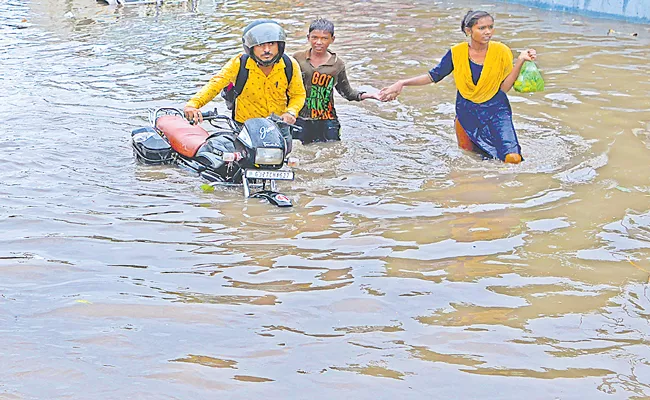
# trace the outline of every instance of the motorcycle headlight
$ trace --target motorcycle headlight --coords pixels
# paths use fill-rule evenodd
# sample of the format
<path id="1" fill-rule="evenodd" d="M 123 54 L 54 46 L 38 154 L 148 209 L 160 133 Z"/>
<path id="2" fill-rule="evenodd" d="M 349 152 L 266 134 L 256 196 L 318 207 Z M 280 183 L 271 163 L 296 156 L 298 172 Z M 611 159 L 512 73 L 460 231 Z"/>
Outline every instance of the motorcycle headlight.
<path id="1" fill-rule="evenodd" d="M 262 165 L 277 165 L 282 164 L 283 160 L 283 150 L 279 148 L 258 148 L 256 151 L 255 164 Z"/>

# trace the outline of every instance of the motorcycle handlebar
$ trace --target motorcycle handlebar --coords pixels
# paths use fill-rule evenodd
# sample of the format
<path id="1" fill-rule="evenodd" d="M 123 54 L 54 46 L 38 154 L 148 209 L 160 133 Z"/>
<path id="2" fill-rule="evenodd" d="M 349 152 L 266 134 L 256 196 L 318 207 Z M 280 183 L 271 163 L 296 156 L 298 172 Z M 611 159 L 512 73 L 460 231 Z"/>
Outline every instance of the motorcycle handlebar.
<path id="1" fill-rule="evenodd" d="M 284 121 L 281 117 L 275 114 L 271 114 L 268 118 L 275 123 L 287 126 L 291 128 L 295 131 L 298 132 L 302 132 L 303 128 L 297 125 L 288 123 Z"/>
<path id="2" fill-rule="evenodd" d="M 303 128 L 299 126 L 294 124 L 290 124 L 286 122 L 279 116 L 275 114 L 271 114 L 268 118 L 272 121 L 277 124 L 288 126 L 297 132 L 302 132 Z M 211 111 L 202 112 L 201 115 L 204 121 L 208 121 L 216 119 L 220 119 L 229 120 L 230 118 L 226 116 L 218 114 L 216 109 Z"/>
<path id="3" fill-rule="evenodd" d="M 205 111 L 207 112 L 202 112 L 201 115 L 203 119 L 204 120 L 208 121 L 216 118 L 218 115 L 216 111 Z"/>
<path id="4" fill-rule="evenodd" d="M 300 126 L 293 124 L 284 123 L 288 126 L 291 127 L 294 131 L 298 132 L 302 132 L 303 128 Z"/>

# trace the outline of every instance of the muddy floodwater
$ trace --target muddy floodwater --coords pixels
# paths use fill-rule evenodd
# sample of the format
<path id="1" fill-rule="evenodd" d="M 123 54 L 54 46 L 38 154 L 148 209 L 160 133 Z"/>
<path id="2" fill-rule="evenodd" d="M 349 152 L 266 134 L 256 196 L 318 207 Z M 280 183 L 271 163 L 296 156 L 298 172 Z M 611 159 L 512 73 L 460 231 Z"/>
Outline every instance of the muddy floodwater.
<path id="1" fill-rule="evenodd" d="M 113 7 L 91 0 L 0 0 L 0 399 L 641 399 L 650 397 L 650 135 L 649 26 L 545 11 L 501 3 L 465 1 L 208 1 Z M 352 85 L 373 92 L 399 79 L 420 74 L 435 66 L 450 46 L 463 40 L 459 21 L 469 8 L 484 8 L 496 17 L 496 38 L 517 51 L 534 46 L 546 85 L 544 93 L 509 93 L 525 161 L 513 167 L 458 150 L 453 129 L 455 89 L 451 76 L 436 85 L 407 89 L 390 103 L 336 101 L 343 129 L 341 143 L 294 145 L 296 180 L 278 184 L 296 206 L 284 210 L 255 199 L 245 200 L 236 188 L 203 191 L 200 178 L 174 166 L 145 166 L 135 163 L 130 144 L 130 130 L 147 125 L 147 108 L 181 105 L 229 59 L 240 51 L 241 28 L 255 18 L 274 17 L 286 27 L 290 54 L 305 47 L 308 22 L 318 15 L 334 20 L 337 30 L 333 49 L 345 60 Z"/>

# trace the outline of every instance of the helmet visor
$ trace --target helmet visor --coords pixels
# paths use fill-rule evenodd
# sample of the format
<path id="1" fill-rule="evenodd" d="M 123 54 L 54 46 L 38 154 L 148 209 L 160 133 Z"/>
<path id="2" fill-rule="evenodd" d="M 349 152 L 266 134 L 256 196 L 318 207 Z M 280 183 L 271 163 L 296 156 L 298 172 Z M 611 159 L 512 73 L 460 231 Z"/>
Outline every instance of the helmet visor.
<path id="1" fill-rule="evenodd" d="M 283 28 L 275 22 L 266 22 L 258 25 L 254 26 L 244 33 L 243 38 L 243 44 L 250 48 L 257 45 L 272 42 L 286 42 L 286 34 Z"/>

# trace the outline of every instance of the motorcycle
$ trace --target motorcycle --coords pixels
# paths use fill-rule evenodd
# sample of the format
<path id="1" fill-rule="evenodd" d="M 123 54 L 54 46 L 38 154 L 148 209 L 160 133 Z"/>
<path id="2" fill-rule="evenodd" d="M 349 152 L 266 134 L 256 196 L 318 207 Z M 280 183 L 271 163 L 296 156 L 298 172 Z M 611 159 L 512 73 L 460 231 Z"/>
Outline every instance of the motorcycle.
<path id="1" fill-rule="evenodd" d="M 195 172 L 209 181 L 211 185 L 242 185 L 245 198 L 262 198 L 279 207 L 292 207 L 292 202 L 287 196 L 277 191 L 277 181 L 290 181 L 294 179 L 294 172 L 290 167 L 298 165 L 298 159 L 288 156 L 291 150 L 292 133 L 301 131 L 301 127 L 286 123 L 279 117 L 275 115 L 265 118 L 253 118 L 240 125 L 229 116 L 219 114 L 216 109 L 202 113 L 203 119 L 216 129 L 211 134 L 201 126 L 192 123 L 186 119 L 182 110 L 174 108 L 158 108 L 150 111 L 149 119 L 151 126 L 133 130 L 131 136 L 135 157 L 140 163 L 153 165 L 168 164 L 175 164 Z"/>

